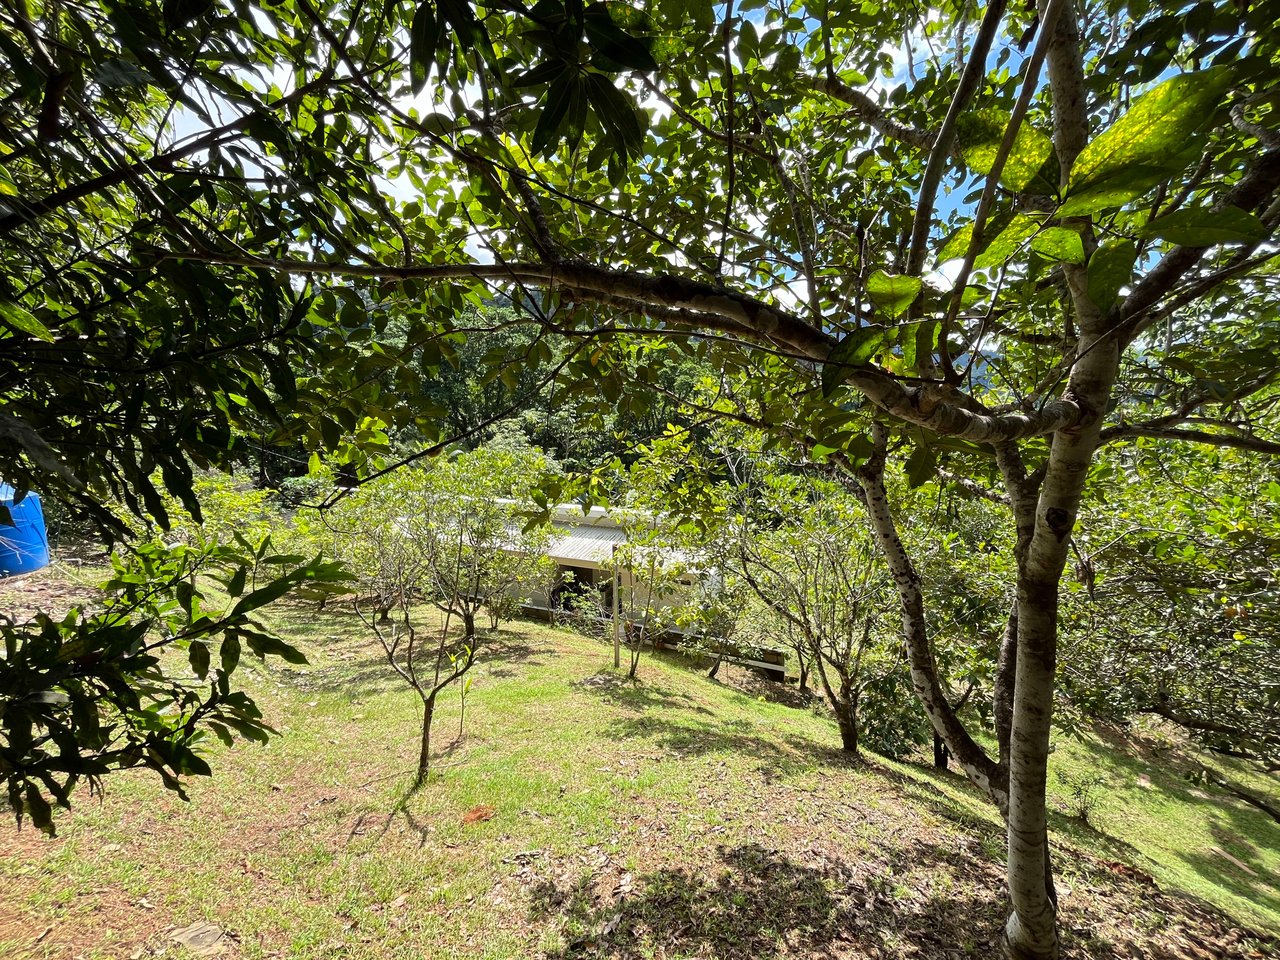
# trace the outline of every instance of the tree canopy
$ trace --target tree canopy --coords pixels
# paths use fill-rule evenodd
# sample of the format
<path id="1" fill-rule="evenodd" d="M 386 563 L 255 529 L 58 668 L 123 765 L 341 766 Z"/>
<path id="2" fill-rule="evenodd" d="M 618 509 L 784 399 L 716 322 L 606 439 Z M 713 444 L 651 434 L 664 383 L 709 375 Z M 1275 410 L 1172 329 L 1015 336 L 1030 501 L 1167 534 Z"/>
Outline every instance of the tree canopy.
<path id="1" fill-rule="evenodd" d="M 466 343 L 491 332 L 471 309 L 499 292 L 527 308 L 541 333 L 484 361 L 513 383 L 512 407 L 554 380 L 563 403 L 642 409 L 671 387 L 655 378 L 652 351 L 682 351 L 718 372 L 716 394 L 695 400 L 694 414 L 742 419 L 855 483 L 898 593 L 912 682 L 937 732 L 1009 822 L 1010 951 L 1022 957 L 1056 953 L 1055 908 L 1043 805 L 1056 665 L 1060 584 L 1098 450 L 1144 437 L 1275 454 L 1277 189 L 1280 185 L 1276 2 L 1097 1 L 1029 4 L 697 3 L 414 3 L 72 2 L 4 1 L 0 21 L 3 175 L 0 179 L 0 365 L 3 480 L 64 498 L 109 528 L 108 497 L 167 523 L 161 485 L 197 514 L 191 466 L 228 465 L 258 446 L 295 442 L 326 451 L 356 479 L 384 470 L 392 434 L 411 425 L 426 456 L 454 438 L 421 402 L 422 385 Z M 997 756 L 984 750 L 945 700 L 929 638 L 927 604 L 884 471 L 899 460 L 915 485 L 935 479 L 992 493 L 1006 508 L 1015 603 L 993 675 Z M 544 371 L 522 387 L 520 370 Z"/>

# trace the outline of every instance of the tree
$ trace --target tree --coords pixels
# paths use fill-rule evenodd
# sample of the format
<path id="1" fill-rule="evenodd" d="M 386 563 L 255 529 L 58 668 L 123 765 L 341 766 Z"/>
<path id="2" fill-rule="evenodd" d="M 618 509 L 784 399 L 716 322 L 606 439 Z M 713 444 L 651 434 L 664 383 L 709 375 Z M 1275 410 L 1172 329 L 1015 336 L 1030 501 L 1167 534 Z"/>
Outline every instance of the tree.
<path id="1" fill-rule="evenodd" d="M 762 603 L 802 638 L 839 728 L 843 750 L 858 756 L 862 726 L 860 707 L 865 692 L 899 673 L 896 637 L 884 631 L 883 612 L 888 606 L 887 583 L 854 499 L 828 484 L 820 485 L 796 477 L 774 476 L 755 489 L 756 517 L 772 515 L 769 526 L 755 524 L 741 528 L 735 574 L 746 581 Z M 878 724 L 903 711 L 882 703 L 871 716 Z M 881 749 L 888 738 L 876 737 L 876 746 Z"/>
<path id="2" fill-rule="evenodd" d="M 424 469 L 406 469 L 367 486 L 343 503 L 332 519 L 339 551 L 362 589 L 354 604 L 355 612 L 376 637 L 391 668 L 418 695 L 423 707 L 415 785 L 425 784 L 430 772 L 432 726 L 439 696 L 452 685 L 470 683 L 465 678 L 486 647 L 492 647 L 500 620 L 514 612 L 516 602 L 546 575 L 546 526 L 521 527 L 521 510 L 532 511 L 532 502 L 504 498 L 525 492 L 547 466 L 545 459 L 525 446 L 494 446 L 478 449 Z M 444 614 L 438 627 L 423 630 L 419 608 L 425 600 Z M 476 623 L 481 611 L 489 615 L 491 628 L 485 632 Z M 460 634 L 451 630 L 455 616 L 463 622 Z"/>
<path id="3" fill-rule="evenodd" d="M 1193 741 L 1212 751 L 1250 758 L 1274 767 L 1280 760 L 1280 646 L 1274 631 L 1277 615 L 1274 558 L 1280 539 L 1280 487 L 1256 455 L 1240 450 L 1181 452 L 1176 461 L 1177 498 L 1161 496 L 1176 454 L 1166 440 L 1151 439 L 1098 460 L 1091 481 L 1098 493 L 1097 518 L 1073 547 L 1073 568 L 1064 605 L 1063 692 L 1073 713 L 1124 723 L 1149 714 L 1184 728 Z"/>
<path id="4" fill-rule="evenodd" d="M 684 601 L 688 599 L 690 580 L 698 575 L 691 567 L 687 543 L 666 518 L 646 511 L 633 509 L 614 511 L 626 533 L 626 541 L 614 551 L 611 565 L 620 593 L 616 606 L 622 622 L 613 626 L 623 631 L 622 639 L 629 653 L 627 679 L 636 680 L 643 647 L 654 643 L 678 625 Z"/>
<path id="5" fill-rule="evenodd" d="M 3 292 L 6 478 L 95 507 L 84 487 L 148 496 L 153 465 L 181 493 L 186 461 L 226 463 L 240 434 L 279 417 L 271 439 L 300 436 L 338 452 L 358 475 L 376 474 L 380 425 L 411 422 L 416 377 L 403 351 L 474 334 L 457 319 L 497 287 L 534 306 L 539 325 L 576 343 L 547 375 L 566 378 L 566 397 L 625 403 L 645 381 L 645 343 L 708 359 L 771 437 L 834 463 L 864 489 L 870 521 L 898 591 L 914 687 L 950 753 L 1008 820 L 1009 952 L 1047 958 L 1059 950 L 1043 796 L 1057 661 L 1060 583 L 1098 447 L 1146 436 L 1275 452 L 1274 413 L 1257 402 L 1275 378 L 1274 234 L 1280 143 L 1269 91 L 1278 58 L 1270 4 L 1044 2 L 1031 7 L 830 3 L 511 5 L 319 6 L 298 0 L 262 7 L 86 3 L 5 8 L 0 41 L 13 68 L 0 89 L 16 120 L 0 129 L 7 156 L 0 234 L 11 241 Z M 928 482 L 940 460 L 966 482 L 998 486 L 1006 500 L 1016 595 L 994 680 L 998 755 L 986 753 L 948 703 L 929 642 L 928 607 L 884 476 L 904 454 L 911 482 Z M 389 316 L 411 324 L 404 349 L 380 344 Z M 439 426 L 422 418 L 427 453 Z M 374 389 L 390 370 L 400 390 Z"/>

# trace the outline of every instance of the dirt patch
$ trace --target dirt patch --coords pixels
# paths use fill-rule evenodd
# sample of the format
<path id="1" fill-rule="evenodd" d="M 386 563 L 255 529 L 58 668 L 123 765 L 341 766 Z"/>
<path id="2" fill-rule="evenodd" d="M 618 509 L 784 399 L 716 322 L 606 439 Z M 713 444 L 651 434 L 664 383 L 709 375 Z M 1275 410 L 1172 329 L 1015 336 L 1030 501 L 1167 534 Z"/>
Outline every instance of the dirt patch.
<path id="1" fill-rule="evenodd" d="M 0 614 L 18 622 L 29 620 L 37 613 L 43 613 L 60 620 L 72 607 L 79 605 L 93 605 L 101 596 L 93 582 L 96 578 L 83 575 L 63 564 L 56 564 L 38 571 L 0 580 Z"/>

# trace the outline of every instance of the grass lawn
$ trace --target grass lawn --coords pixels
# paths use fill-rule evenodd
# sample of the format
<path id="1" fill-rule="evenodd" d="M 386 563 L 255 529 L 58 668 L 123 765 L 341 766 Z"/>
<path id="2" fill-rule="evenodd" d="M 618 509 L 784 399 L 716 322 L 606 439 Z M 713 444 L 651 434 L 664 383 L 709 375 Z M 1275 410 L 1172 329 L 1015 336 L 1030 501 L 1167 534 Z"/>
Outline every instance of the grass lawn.
<path id="1" fill-rule="evenodd" d="M 905 762 L 845 760 L 833 724 L 818 712 L 761 698 L 772 687 L 733 668 L 729 683 L 711 682 L 678 657 L 646 654 L 634 686 L 612 671 L 610 649 L 596 641 L 536 624 L 512 623 L 475 671 L 460 740 L 457 693 L 447 695 L 437 720 L 437 771 L 423 790 L 408 793 L 416 750 L 418 702 L 390 673 L 358 621 L 345 613 L 293 608 L 274 615 L 310 658 L 310 666 L 258 665 L 245 681 L 282 734 L 266 746 L 207 744 L 215 777 L 191 782 L 186 804 L 143 773 L 112 778 L 101 801 L 83 794 L 54 839 L 0 824 L 0 956 L 29 958 L 189 956 L 168 938 L 171 930 L 204 919 L 228 931 L 225 956 L 323 958 L 557 958 L 988 957 L 1003 919 L 1001 828 L 961 778 Z M 1276 944 L 1242 928 L 1280 933 L 1280 825 L 1213 786 L 1196 786 L 1153 744 L 1062 740 L 1053 761 L 1074 777 L 1097 770 L 1109 783 L 1091 829 L 1061 812 L 1054 820 L 1065 936 L 1075 957 L 1270 957 Z M 1254 792 L 1278 791 L 1243 769 L 1228 772 Z M 1065 789 L 1051 776 L 1056 805 L 1065 803 Z"/>

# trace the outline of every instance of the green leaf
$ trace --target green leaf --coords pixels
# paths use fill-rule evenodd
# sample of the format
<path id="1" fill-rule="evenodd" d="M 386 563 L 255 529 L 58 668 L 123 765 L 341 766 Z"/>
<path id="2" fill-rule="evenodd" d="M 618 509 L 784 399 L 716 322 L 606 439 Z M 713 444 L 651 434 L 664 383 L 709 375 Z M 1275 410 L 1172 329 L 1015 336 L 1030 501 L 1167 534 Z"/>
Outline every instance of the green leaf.
<path id="1" fill-rule="evenodd" d="M 165 0 L 162 10 L 163 19 L 167 30 L 171 32 L 181 29 L 196 19 L 205 15 L 213 6 L 213 0 Z"/>
<path id="2" fill-rule="evenodd" d="M 1016 214 L 1008 223 L 985 247 L 982 253 L 975 258 L 974 266 L 978 268 L 987 268 L 1001 265 L 1013 258 L 1021 246 L 1039 231 L 1040 225 L 1038 221 L 1024 214 Z"/>
<path id="3" fill-rule="evenodd" d="M 55 339 L 49 329 L 26 309 L 11 301 L 0 300 L 0 322 L 10 328 L 47 342 L 51 342 Z"/>
<path id="4" fill-rule="evenodd" d="M 576 76 L 565 73 L 549 86 L 540 115 L 532 136 L 531 149 L 533 153 L 549 155 L 562 138 L 562 128 L 578 83 Z"/>
<path id="5" fill-rule="evenodd" d="M 539 86 L 552 81 L 565 72 L 566 66 L 565 61 L 556 59 L 544 62 L 534 67 L 517 78 L 511 85 L 516 89 L 531 86 Z"/>
<path id="6" fill-rule="evenodd" d="M 909 371 L 917 368 L 921 345 L 929 352 L 929 357 L 936 350 L 941 329 L 941 322 L 937 319 L 924 321 L 919 324 L 903 324 L 900 328 L 898 341 L 902 349 L 903 363 Z"/>
<path id="7" fill-rule="evenodd" d="M 1150 222 L 1139 233 L 1146 239 L 1159 238 L 1186 247 L 1207 247 L 1221 244 L 1259 242 L 1267 236 L 1267 228 L 1256 216 L 1237 207 L 1231 206 L 1220 209 L 1196 208 L 1180 210 Z"/>
<path id="8" fill-rule="evenodd" d="M 234 672 L 239 662 L 241 651 L 241 645 L 238 635 L 234 633 L 228 633 L 224 638 L 220 646 L 220 657 L 222 673 L 228 676 Z"/>
<path id="9" fill-rule="evenodd" d="M 206 643 L 199 641 L 193 641 L 190 645 L 188 653 L 191 666 L 196 676 L 203 680 L 207 677 L 210 664 L 210 651 Z"/>
<path id="10" fill-rule="evenodd" d="M 1022 192 L 1032 188 L 1036 193 L 1056 194 L 1058 187 L 1058 167 L 1050 139 L 1026 121 L 1020 127 L 999 179 L 1000 184 L 1011 190 Z M 974 171 L 985 176 L 991 173 L 1009 118 L 1000 110 L 988 109 L 963 113 L 957 123 L 957 144 L 964 162 Z"/>
<path id="11" fill-rule="evenodd" d="M 882 270 L 877 270 L 868 279 L 866 285 L 867 294 L 874 303 L 893 319 L 905 313 L 919 295 L 923 285 L 919 278 L 901 275 L 890 275 Z"/>
<path id="12" fill-rule="evenodd" d="M 239 566 L 232 575 L 227 584 L 227 590 L 230 597 L 237 598 L 242 594 L 245 586 L 247 571 L 247 567 Z"/>
<path id="13" fill-rule="evenodd" d="M 115 89 L 123 89 L 146 86 L 150 81 L 150 77 L 135 64 L 122 58 L 112 58 L 99 64 L 94 75 L 95 79 L 104 86 Z"/>
<path id="14" fill-rule="evenodd" d="M 1098 309 L 1105 312 L 1114 305 L 1121 289 L 1130 279 L 1137 256 L 1137 246 L 1132 240 L 1110 240 L 1094 251 L 1088 263 L 1087 272 L 1088 295 Z"/>
<path id="15" fill-rule="evenodd" d="M 588 12 L 584 18 L 585 31 L 593 49 L 605 60 L 600 66 L 612 66 L 648 72 L 656 71 L 658 67 L 644 41 L 625 32 L 612 21 L 607 7 L 603 5 Z"/>
<path id="16" fill-rule="evenodd" d="M 308 662 L 305 656 L 299 651 L 279 638 L 269 634 L 253 631 L 245 631 L 241 633 L 250 648 L 258 657 L 264 659 L 269 655 L 279 656 L 287 662 L 297 664 L 304 664 Z"/>
<path id="17" fill-rule="evenodd" d="M 1085 258 L 1082 240 L 1078 231 L 1065 227 L 1050 227 L 1042 230 L 1031 239 L 1031 249 L 1047 259 L 1059 262 L 1083 263 Z"/>
<path id="18" fill-rule="evenodd" d="M 286 576 L 271 582 L 265 586 L 253 591 L 238 601 L 229 614 L 230 619 L 245 615 L 282 597 L 297 584 L 293 576 Z"/>
<path id="19" fill-rule="evenodd" d="M 424 0 L 415 13 L 412 21 L 410 33 L 410 73 L 413 92 L 417 94 L 425 87 L 441 38 L 443 24 L 437 22 L 433 6 L 432 0 Z"/>
<path id="20" fill-rule="evenodd" d="M 1226 67 L 1215 67 L 1207 70 L 1183 74 L 1170 78 L 1139 98 L 1124 115 L 1083 149 L 1070 172 L 1066 192 L 1068 203 L 1091 197 L 1106 196 L 1108 206 L 1118 206 L 1142 194 L 1186 165 L 1184 149 L 1188 141 L 1215 113 L 1232 80 L 1232 71 Z M 1072 209 L 1072 214 L 1084 211 Z"/>
<path id="21" fill-rule="evenodd" d="M 591 105 L 613 144 L 617 155 L 624 158 L 637 155 L 641 152 L 644 144 L 644 131 L 636 112 L 628 100 L 609 78 L 599 74 L 588 74 L 586 88 Z"/>
<path id="22" fill-rule="evenodd" d="M 870 359 L 885 345 L 888 328 L 881 325 L 873 324 L 852 331 L 836 344 L 822 368 L 822 388 L 824 396 L 830 396 L 847 378 L 852 368 L 869 366 Z"/>
<path id="23" fill-rule="evenodd" d="M 935 476 L 937 463 L 934 451 L 927 445 L 918 443 L 914 448 L 905 465 L 905 469 L 909 486 L 913 488 L 919 487 L 930 480 Z"/>

